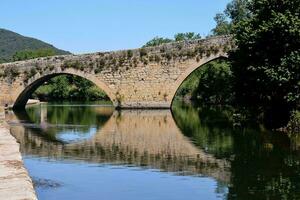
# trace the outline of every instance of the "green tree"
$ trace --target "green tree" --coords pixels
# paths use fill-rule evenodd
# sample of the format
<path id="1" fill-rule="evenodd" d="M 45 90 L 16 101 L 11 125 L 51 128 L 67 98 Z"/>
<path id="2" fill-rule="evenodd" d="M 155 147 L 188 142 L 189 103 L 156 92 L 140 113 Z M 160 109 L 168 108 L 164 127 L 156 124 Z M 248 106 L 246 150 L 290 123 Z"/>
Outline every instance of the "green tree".
<path id="1" fill-rule="evenodd" d="M 13 61 L 19 61 L 23 60 L 32 59 L 36 58 L 41 57 L 53 56 L 57 54 L 56 53 L 53 49 L 40 49 L 38 50 L 30 50 L 20 51 L 16 52 L 13 56 Z"/>
<path id="2" fill-rule="evenodd" d="M 162 44 L 171 42 L 174 40 L 167 38 L 160 37 L 156 37 L 152 39 L 146 43 L 143 47 L 158 46 Z"/>
<path id="3" fill-rule="evenodd" d="M 78 76 L 68 75 L 63 75 L 52 78 L 48 82 L 41 86 L 34 92 L 32 96 L 41 100 L 46 101 L 69 100 L 109 100 L 108 96 L 100 89 L 91 82 L 85 79 Z"/>
<path id="4" fill-rule="evenodd" d="M 231 34 L 233 26 L 235 25 L 242 20 L 251 16 L 251 13 L 248 7 L 249 3 L 249 0 L 232 0 L 227 6 L 223 13 L 219 13 L 214 17 L 215 23 L 216 21 L 216 26 L 212 31 L 213 35 L 222 35 Z"/>
<path id="5" fill-rule="evenodd" d="M 197 102 L 201 104 L 224 105 L 228 105 L 233 102 L 234 94 L 232 87 L 233 87 L 233 77 L 232 72 L 228 63 L 222 60 L 211 62 L 200 68 L 201 72 L 198 78 L 199 82 L 197 89 L 193 92 L 193 99 L 197 99 Z"/>
<path id="6" fill-rule="evenodd" d="M 230 19 L 232 24 L 236 24 L 246 18 L 250 17 L 251 15 L 251 13 L 249 9 L 249 4 L 250 0 L 233 0 L 228 4 L 224 12 L 226 16 Z"/>
<path id="7" fill-rule="evenodd" d="M 178 33 L 174 35 L 174 39 L 165 38 L 161 37 L 156 37 L 147 42 L 143 47 L 158 46 L 162 44 L 168 43 L 176 41 L 193 40 L 197 39 L 201 39 L 201 35 L 193 32 L 188 32 L 184 33 Z"/>
<path id="8" fill-rule="evenodd" d="M 191 99 L 193 103 L 200 105 L 232 105 L 234 100 L 233 81 L 234 81 L 231 69 L 228 61 L 220 59 L 208 63 L 200 67 L 193 72 L 181 85 L 177 91 L 176 95 L 176 99 Z"/>
<path id="9" fill-rule="evenodd" d="M 228 21 L 225 14 L 221 13 L 219 13 L 214 17 L 215 23 L 216 21 L 216 26 L 212 31 L 214 36 L 215 35 L 227 35 L 231 33 L 231 25 L 229 21 L 228 23 Z"/>
<path id="10" fill-rule="evenodd" d="M 201 39 L 201 35 L 199 34 L 197 34 L 193 32 L 188 32 L 186 33 L 177 33 L 174 37 L 175 41 L 179 41 L 190 40 Z"/>
<path id="11" fill-rule="evenodd" d="M 251 16 L 243 19 L 236 25 L 233 31 L 237 48 L 230 56 L 232 63 L 233 72 L 236 79 L 235 90 L 236 90 L 238 103 L 259 113 L 263 114 L 265 123 L 271 127 L 280 127 L 287 124 L 291 110 L 295 109 L 300 99 L 300 36 L 300 1 L 286 0 L 253 0 L 249 5 Z"/>

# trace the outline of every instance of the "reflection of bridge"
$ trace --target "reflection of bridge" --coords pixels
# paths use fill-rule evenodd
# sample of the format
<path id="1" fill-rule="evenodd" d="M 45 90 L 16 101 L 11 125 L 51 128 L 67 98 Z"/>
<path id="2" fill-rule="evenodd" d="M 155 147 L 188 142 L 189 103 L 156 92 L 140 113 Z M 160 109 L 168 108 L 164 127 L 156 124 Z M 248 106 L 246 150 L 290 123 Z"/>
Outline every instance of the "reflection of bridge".
<path id="1" fill-rule="evenodd" d="M 57 56 L 4 64 L 0 65 L 0 106 L 6 104 L 14 104 L 14 107 L 24 108 L 28 99 L 33 91 L 42 84 L 55 76 L 63 74 L 71 74 L 83 77 L 93 82 L 107 93 L 115 106 L 126 107 L 144 107 L 169 108 L 173 98 L 178 88 L 188 75 L 200 66 L 212 60 L 226 56 L 226 52 L 232 48 L 230 37 L 223 36 L 206 39 L 165 44 L 157 47 L 153 47 L 131 50 L 112 52 L 77 55 Z"/>
<path id="2" fill-rule="evenodd" d="M 221 159 L 217 159 L 213 156 L 206 153 L 194 146 L 180 131 L 177 127 L 169 110 L 137 110 L 133 111 L 125 110 L 121 112 L 115 111 L 111 117 L 98 132 L 93 138 L 82 142 L 64 145 L 60 142 L 50 141 L 43 136 L 42 130 L 26 128 L 19 126 L 12 126 L 11 131 L 20 143 L 22 153 L 48 157 L 69 157 L 72 159 L 81 159 L 93 162 L 123 164 L 131 164 L 148 168 L 155 168 L 167 171 L 178 172 L 184 174 L 201 174 L 213 177 L 228 184 L 230 175 L 229 168 L 229 162 Z M 7 119 L 14 120 L 12 114 Z"/>

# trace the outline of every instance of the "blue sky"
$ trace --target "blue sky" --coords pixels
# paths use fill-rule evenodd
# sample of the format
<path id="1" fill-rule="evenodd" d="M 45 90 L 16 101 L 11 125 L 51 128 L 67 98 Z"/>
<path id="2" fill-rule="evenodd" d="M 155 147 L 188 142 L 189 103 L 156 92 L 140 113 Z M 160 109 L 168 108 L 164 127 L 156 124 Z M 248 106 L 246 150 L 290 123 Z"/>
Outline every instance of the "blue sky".
<path id="1" fill-rule="evenodd" d="M 52 44 L 56 47 L 76 53 L 82 53 L 133 48 L 137 48 L 141 46 L 146 42 L 156 36 L 171 37 L 176 33 L 181 32 L 196 32 L 206 36 L 215 25 L 213 18 L 217 12 L 222 12 L 227 4 L 230 0 L 127 0 L 28 0 L 1 0 L 0 5 L 0 27 L 11 30 L 26 36 L 37 38 Z"/>

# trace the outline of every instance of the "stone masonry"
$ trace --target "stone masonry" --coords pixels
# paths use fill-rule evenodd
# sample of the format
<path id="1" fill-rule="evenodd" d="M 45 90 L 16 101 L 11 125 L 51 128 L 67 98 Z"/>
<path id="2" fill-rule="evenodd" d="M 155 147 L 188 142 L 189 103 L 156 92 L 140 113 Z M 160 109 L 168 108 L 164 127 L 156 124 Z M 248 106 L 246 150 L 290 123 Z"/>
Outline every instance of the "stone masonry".
<path id="1" fill-rule="evenodd" d="M 17 142 L 15 138 L 11 135 L 8 126 L 4 121 L 4 109 L 0 108 L 0 199 L 11 200 L 36 200 L 37 198 L 34 189 L 33 184 L 26 169 L 25 169 L 19 148 L 20 146 Z"/>
<path id="2" fill-rule="evenodd" d="M 139 49 L 76 55 L 57 56 L 41 58 L 4 64 L 0 65 L 0 105 L 12 105 L 16 108 L 24 108 L 31 94 L 43 83 L 56 76 L 63 74 L 70 74 L 79 76 L 88 79 L 104 90 L 116 107 L 127 108 L 169 108 L 175 95 L 177 90 L 182 83 L 194 70 L 208 62 L 221 57 L 226 57 L 229 50 L 233 48 L 232 40 L 230 36 L 223 36 L 219 37 L 212 37 L 207 39 L 169 43 L 154 47 L 141 48 Z"/>

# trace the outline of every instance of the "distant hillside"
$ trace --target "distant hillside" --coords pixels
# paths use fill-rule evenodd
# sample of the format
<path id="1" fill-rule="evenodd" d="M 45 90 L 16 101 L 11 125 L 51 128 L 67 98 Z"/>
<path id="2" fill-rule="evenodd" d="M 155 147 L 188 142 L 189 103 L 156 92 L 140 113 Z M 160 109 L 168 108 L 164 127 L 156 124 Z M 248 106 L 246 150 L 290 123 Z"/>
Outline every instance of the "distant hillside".
<path id="1" fill-rule="evenodd" d="M 65 51 L 55 48 L 54 46 L 39 40 L 32 38 L 23 36 L 14 32 L 8 30 L 2 29 L 0 29 L 0 63 L 3 62 L 8 62 L 13 61 L 13 57 L 17 52 L 37 50 L 44 49 L 49 49 L 55 52 L 56 55 L 70 54 L 70 52 Z"/>

